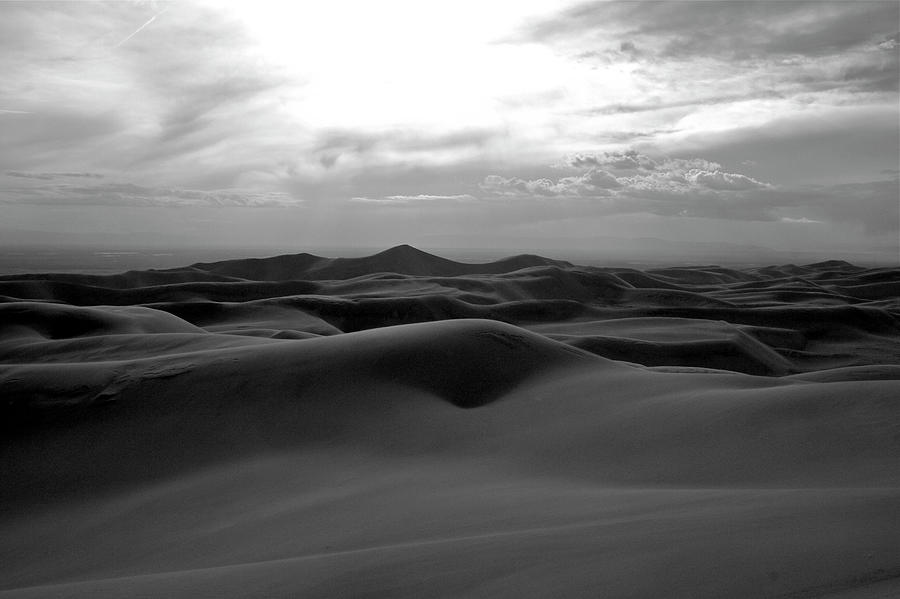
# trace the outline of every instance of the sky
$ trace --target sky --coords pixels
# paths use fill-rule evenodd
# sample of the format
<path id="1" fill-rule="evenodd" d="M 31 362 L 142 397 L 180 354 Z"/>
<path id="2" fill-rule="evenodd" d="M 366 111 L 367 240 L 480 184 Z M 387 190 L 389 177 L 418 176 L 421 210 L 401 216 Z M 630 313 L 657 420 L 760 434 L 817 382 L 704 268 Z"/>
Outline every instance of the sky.
<path id="1" fill-rule="evenodd" d="M 258 1 L 0 2 L 0 235 L 9 241 L 94 239 L 122 244 L 294 247 L 374 247 L 410 243 L 424 247 L 591 248 L 602 240 L 654 238 L 673 242 L 742 245 L 898 262 L 900 211 L 900 2 L 812 1 L 587 2 L 546 0 L 424 2 L 394 0 L 293 3 Z"/>

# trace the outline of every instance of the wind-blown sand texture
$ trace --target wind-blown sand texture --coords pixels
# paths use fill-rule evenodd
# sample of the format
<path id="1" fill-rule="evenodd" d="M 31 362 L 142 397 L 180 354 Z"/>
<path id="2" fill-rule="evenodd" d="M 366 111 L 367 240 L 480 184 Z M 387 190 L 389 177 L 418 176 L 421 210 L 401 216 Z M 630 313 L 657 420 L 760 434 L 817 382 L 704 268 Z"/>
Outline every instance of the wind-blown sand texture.
<path id="1" fill-rule="evenodd" d="M 865 269 L 841 262 L 735 270 L 713 266 L 648 270 L 583 267 L 530 255 L 484 264 L 461 264 L 402 246 L 362 259 L 331 259 L 303 254 L 107 276 L 37 274 L 0 277 L 0 389 L 3 435 L 0 463 L 0 597 L 785 597 L 874 598 L 900 596 L 900 268 Z"/>

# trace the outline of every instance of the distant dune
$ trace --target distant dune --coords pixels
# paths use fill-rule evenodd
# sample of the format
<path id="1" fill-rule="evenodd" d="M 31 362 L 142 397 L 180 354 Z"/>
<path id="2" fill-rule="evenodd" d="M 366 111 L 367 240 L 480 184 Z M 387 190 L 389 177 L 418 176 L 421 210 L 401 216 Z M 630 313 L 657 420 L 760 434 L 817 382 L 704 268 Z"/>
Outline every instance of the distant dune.
<path id="1" fill-rule="evenodd" d="M 646 270 L 586 267 L 526 254 L 484 264 L 457 263 L 404 245 L 364 258 L 327 258 L 305 254 L 219 262 L 114 275 L 38 274 L 0 276 L 0 597 L 809 597 L 874 598 L 900 595 L 900 433 L 900 268 L 865 269 L 840 261 L 735 270 L 712 265 Z"/>
<path id="2" fill-rule="evenodd" d="M 206 272 L 251 280 L 292 280 L 296 279 L 315 280 L 345 279 L 378 273 L 392 273 L 419 276 L 453 276 L 479 274 L 498 274 L 533 266 L 571 266 L 571 264 L 531 255 L 520 255 L 485 264 L 470 264 L 457 262 L 424 252 L 408 245 L 400 245 L 369 257 L 357 258 L 328 258 L 307 254 L 288 255 L 259 259 L 247 259 L 195 264 L 192 268 Z"/>

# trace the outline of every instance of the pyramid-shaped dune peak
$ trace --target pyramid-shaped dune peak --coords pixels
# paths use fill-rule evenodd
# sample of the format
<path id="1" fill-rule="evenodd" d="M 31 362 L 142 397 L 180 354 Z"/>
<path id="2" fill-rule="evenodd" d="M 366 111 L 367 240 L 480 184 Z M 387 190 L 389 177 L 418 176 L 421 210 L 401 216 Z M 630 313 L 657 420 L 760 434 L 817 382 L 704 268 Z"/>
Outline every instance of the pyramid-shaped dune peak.
<path id="1" fill-rule="evenodd" d="M 364 264 L 374 270 L 383 270 L 402 274 L 421 275 L 436 275 L 451 274 L 447 271 L 448 267 L 455 275 L 460 270 L 461 264 L 426 252 L 409 245 L 402 244 L 365 258 L 358 259 L 360 264 Z"/>
<path id="2" fill-rule="evenodd" d="M 433 258 L 437 258 L 439 257 L 407 244 L 401 244 L 392 247 L 375 255 L 378 256 L 393 256 L 397 257 L 414 256 L 425 256 Z"/>
<path id="3" fill-rule="evenodd" d="M 409 245 L 403 244 L 388 249 L 371 256 L 367 258 L 374 260 L 388 260 L 400 263 L 404 263 L 414 261 L 419 264 L 442 264 L 455 263 L 454 261 L 429 253 Z"/>

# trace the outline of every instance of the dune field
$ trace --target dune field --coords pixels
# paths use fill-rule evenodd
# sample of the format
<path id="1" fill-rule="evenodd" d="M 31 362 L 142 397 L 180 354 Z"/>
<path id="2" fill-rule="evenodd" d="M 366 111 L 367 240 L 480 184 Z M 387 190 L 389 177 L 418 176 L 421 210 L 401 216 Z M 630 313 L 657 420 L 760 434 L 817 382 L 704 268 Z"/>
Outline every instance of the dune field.
<path id="1" fill-rule="evenodd" d="M 585 267 L 528 254 L 479 265 L 454 262 L 405 245 L 365 258 L 326 258 L 305 254 L 228 261 L 112 275 L 34 274 L 0 276 L 0 508 L 0 598 L 105 597 L 664 597 L 883 598 L 900 596 L 900 268 L 863 268 L 841 261 L 742 269 L 702 266 L 647 269 Z"/>

